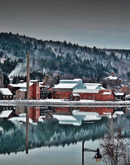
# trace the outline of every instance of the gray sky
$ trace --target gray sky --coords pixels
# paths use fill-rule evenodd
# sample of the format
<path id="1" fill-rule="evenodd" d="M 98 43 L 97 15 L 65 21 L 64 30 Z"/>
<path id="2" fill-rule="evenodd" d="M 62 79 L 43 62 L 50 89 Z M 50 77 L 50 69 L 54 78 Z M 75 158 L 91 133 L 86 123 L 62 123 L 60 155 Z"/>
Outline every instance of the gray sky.
<path id="1" fill-rule="evenodd" d="M 39 39 L 45 40 L 64 41 L 75 43 L 80 45 L 93 47 L 94 46 L 102 48 L 109 48 L 130 49 L 130 0 L 0 0 L 0 32 L 8 32 L 17 33 Z"/>

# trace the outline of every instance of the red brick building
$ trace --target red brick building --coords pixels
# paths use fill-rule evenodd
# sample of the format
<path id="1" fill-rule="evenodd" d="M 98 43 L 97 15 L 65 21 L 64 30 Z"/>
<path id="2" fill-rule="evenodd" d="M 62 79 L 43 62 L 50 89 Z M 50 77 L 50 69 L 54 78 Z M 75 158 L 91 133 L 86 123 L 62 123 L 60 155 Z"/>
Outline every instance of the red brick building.
<path id="1" fill-rule="evenodd" d="M 27 83 L 25 82 L 20 82 L 22 83 L 14 84 L 9 84 L 8 88 L 11 90 L 14 95 L 16 99 L 26 99 L 27 97 L 27 90 L 26 92 Z M 30 99 L 39 100 L 40 98 L 40 91 L 39 82 L 36 80 L 31 80 L 30 83 Z"/>
<path id="2" fill-rule="evenodd" d="M 72 80 L 60 80 L 60 83 L 59 84 L 54 86 L 52 95 L 53 99 L 67 99 L 72 100 L 73 98 L 73 90 L 76 89 L 85 89 L 84 85 L 83 84 L 81 79 L 76 79 Z"/>
<path id="3" fill-rule="evenodd" d="M 74 100 L 75 96 L 77 96 L 77 100 L 81 99 L 94 100 L 99 101 L 103 101 L 114 100 L 114 96 L 112 90 L 106 89 L 101 86 L 101 84 L 97 83 L 87 83 L 83 84 L 81 79 L 76 79 L 72 80 L 60 80 L 60 82 L 59 84 L 54 86 L 53 91 L 53 99 L 65 99 Z"/>
<path id="4" fill-rule="evenodd" d="M 101 101 L 109 101 L 114 100 L 114 96 L 111 90 L 107 90 L 103 89 L 105 90 L 90 90 L 92 91 L 88 90 L 90 91 L 86 90 L 74 90 L 73 92 L 74 94 L 77 93 L 80 95 L 80 99 L 92 100 Z"/>
<path id="5" fill-rule="evenodd" d="M 40 98 L 40 89 L 39 84 L 37 80 L 33 80 L 31 81 L 32 85 L 30 85 L 30 99 L 39 100 Z"/>
<path id="6" fill-rule="evenodd" d="M 34 122 L 38 122 L 38 120 L 40 116 L 40 107 L 30 107 L 29 110 L 29 119 L 30 117 L 33 121 Z"/>
<path id="7" fill-rule="evenodd" d="M 13 95 L 9 89 L 7 88 L 0 88 L 0 100 L 12 100 L 13 99 Z"/>
<path id="8" fill-rule="evenodd" d="M 111 75 L 103 79 L 103 83 L 107 89 L 109 89 L 113 90 L 117 92 L 119 92 L 120 86 L 121 88 L 122 79 L 118 78 L 119 77 L 114 76 L 114 73 L 111 73 Z"/>

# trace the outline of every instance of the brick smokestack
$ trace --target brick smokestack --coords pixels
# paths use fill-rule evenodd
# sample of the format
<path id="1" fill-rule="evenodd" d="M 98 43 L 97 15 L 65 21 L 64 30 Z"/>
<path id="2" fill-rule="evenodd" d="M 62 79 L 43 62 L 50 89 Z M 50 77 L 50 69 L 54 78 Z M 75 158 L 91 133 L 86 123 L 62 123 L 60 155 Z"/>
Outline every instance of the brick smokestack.
<path id="1" fill-rule="evenodd" d="M 112 71 L 111 75 L 114 77 L 114 73 Z"/>
<path id="2" fill-rule="evenodd" d="M 27 100 L 29 100 L 30 96 L 30 91 L 29 87 L 30 83 L 30 64 L 29 60 L 30 62 L 29 50 L 27 53 Z"/>
<path id="3" fill-rule="evenodd" d="M 29 54 L 29 50 L 27 53 L 27 100 L 29 100 L 30 96 L 30 68 L 29 61 L 30 61 Z M 26 154 L 28 154 L 28 150 L 29 136 L 29 107 L 25 107 L 27 108 L 26 111 Z"/>

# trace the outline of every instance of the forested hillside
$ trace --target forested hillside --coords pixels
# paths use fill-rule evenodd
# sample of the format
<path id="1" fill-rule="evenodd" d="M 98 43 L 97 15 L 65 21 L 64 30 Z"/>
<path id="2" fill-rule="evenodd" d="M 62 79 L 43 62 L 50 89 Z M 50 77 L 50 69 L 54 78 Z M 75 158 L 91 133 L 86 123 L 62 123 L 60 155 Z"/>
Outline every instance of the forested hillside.
<path id="1" fill-rule="evenodd" d="M 34 72 L 39 72 L 45 75 L 49 72 L 53 78 L 57 73 L 65 77 L 70 77 L 87 78 L 96 81 L 100 81 L 104 77 L 108 75 L 113 72 L 118 76 L 122 78 L 129 79 L 130 77 L 130 50 L 102 49 L 94 47 L 92 48 L 85 46 L 80 46 L 77 44 L 67 43 L 66 41 L 62 42 L 58 41 L 50 41 L 38 40 L 30 37 L 24 36 L 18 34 L 14 34 L 10 33 L 0 33 L 0 66 L 1 72 L 5 73 L 9 75 L 22 75 L 26 74 L 26 61 L 27 51 L 30 50 L 30 62 L 31 72 L 36 71 Z"/>

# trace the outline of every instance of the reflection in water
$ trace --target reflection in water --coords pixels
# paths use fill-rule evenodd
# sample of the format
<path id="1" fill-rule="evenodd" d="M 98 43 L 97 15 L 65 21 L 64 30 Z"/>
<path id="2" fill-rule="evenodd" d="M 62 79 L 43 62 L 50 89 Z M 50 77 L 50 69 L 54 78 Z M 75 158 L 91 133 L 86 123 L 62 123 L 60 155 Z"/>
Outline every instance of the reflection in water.
<path id="1" fill-rule="evenodd" d="M 28 154 L 28 150 L 29 136 L 29 112 L 30 108 L 28 106 L 26 109 L 26 154 Z"/>
<path id="2" fill-rule="evenodd" d="M 101 142 L 100 146 L 102 150 L 103 158 L 104 162 L 109 165 L 129 165 L 130 163 L 130 143 L 128 139 L 124 138 L 126 136 L 122 135 L 122 131 L 123 127 L 119 127 L 116 133 L 115 134 L 114 128 L 115 130 L 115 124 L 112 119 L 112 121 L 108 126 L 107 133 Z"/>
<path id="3" fill-rule="evenodd" d="M 73 144 L 84 141 L 100 139 L 106 136 L 107 131 L 106 129 L 110 121 L 114 121 L 114 131 L 117 132 L 120 128 L 120 134 L 125 137 L 130 137 L 130 131 L 129 127 L 130 123 L 130 116 L 127 110 L 123 108 L 118 109 L 114 108 L 95 107 L 68 108 L 62 107 L 58 108 L 54 107 L 54 108 L 48 110 L 43 107 L 30 107 L 27 111 L 25 107 L 14 107 L 15 110 L 13 116 L 7 116 L 3 118 L 1 116 L 0 129 L 0 143 L 1 145 L 0 150 L 0 154 L 12 153 L 13 152 L 15 153 L 26 150 L 26 153 L 28 153 L 28 149 L 36 148 L 44 146 L 63 146 Z M 73 120 L 77 120 L 75 121 L 81 124 L 75 126 Z M 116 118 L 112 118 L 116 112 L 117 115 Z M 56 116 L 60 116 L 60 119 L 56 118 Z M 62 117 L 64 121 L 60 122 Z M 30 123 L 26 122 L 26 118 L 28 122 Z M 104 152 L 104 150 L 101 151 Z"/>

